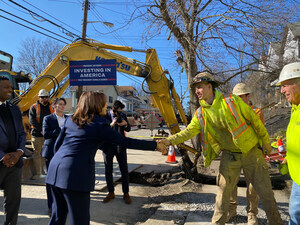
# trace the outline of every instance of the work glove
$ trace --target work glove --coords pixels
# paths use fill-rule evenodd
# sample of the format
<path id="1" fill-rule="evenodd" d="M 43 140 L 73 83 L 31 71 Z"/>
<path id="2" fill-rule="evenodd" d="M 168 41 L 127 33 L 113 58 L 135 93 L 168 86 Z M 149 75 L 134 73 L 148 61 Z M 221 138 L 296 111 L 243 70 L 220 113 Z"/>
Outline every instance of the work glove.
<path id="1" fill-rule="evenodd" d="M 162 140 L 157 140 L 158 143 L 161 143 L 167 147 L 167 146 L 171 145 L 171 142 L 167 139 L 160 139 Z"/>
<path id="2" fill-rule="evenodd" d="M 264 151 L 265 149 L 265 153 L 266 155 L 270 155 L 270 154 L 272 150 L 270 143 L 266 144 L 264 144 L 263 147 Z"/>
<path id="3" fill-rule="evenodd" d="M 157 142 L 157 145 L 156 150 L 161 152 L 163 154 L 161 155 L 166 155 L 168 153 L 168 149 L 167 146 L 160 142 Z"/>

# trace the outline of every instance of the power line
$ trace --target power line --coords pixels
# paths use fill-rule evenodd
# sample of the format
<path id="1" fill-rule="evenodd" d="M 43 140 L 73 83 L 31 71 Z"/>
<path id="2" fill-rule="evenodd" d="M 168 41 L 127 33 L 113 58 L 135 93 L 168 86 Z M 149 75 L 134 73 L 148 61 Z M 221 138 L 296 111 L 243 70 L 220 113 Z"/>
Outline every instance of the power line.
<path id="1" fill-rule="evenodd" d="M 37 9 L 42 12 L 49 16 L 50 17 L 58 21 L 74 30 L 80 33 L 80 31 L 73 27 L 67 24 L 62 21 L 61 21 L 58 19 L 52 16 L 46 12 L 42 10 L 39 8 L 38 8 L 25 0 L 22 0 L 25 2 L 36 9 Z"/>
<path id="2" fill-rule="evenodd" d="M 67 31 L 71 34 L 79 38 L 81 37 L 79 36 L 78 35 L 73 33 L 74 32 L 69 31 L 61 26 L 49 20 L 34 12 L 21 5 L 17 3 L 12 0 L 7 0 L 18 6 L 21 8 L 22 8 L 31 13 L 41 18 L 55 26 L 56 26 L 62 29 Z"/>
<path id="3" fill-rule="evenodd" d="M 68 44 L 68 43 L 63 41 L 51 36 L 44 33 L 36 30 L 32 28 L 20 23 L 10 19 L 4 16 L 0 15 L 0 17 L 1 17 L 17 24 L 27 28 L 41 34 L 51 38 L 58 41 L 63 43 Z"/>
<path id="4" fill-rule="evenodd" d="M 53 32 L 40 26 L 35 24 L 31 22 L 21 18 L 15 15 L 13 15 L 13 14 L 1 9 L 0 10 L 1 11 L 17 18 L 28 23 L 41 29 L 53 34 L 65 39 L 69 41 L 73 41 L 72 40 L 60 35 Z"/>

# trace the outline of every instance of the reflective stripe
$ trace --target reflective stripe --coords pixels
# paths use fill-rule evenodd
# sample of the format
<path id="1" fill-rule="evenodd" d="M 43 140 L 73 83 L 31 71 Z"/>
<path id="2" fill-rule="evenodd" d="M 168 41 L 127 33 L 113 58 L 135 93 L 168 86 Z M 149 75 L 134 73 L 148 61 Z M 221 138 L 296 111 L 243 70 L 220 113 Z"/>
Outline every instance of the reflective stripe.
<path id="1" fill-rule="evenodd" d="M 36 103 L 34 106 L 34 107 L 36 111 L 36 119 L 39 124 L 40 122 L 40 110 L 41 112 L 40 108 L 40 104 Z M 49 109 L 51 114 L 54 113 L 54 110 L 50 104 L 49 105 Z"/>
<path id="2" fill-rule="evenodd" d="M 232 98 L 230 94 L 229 97 L 227 97 L 225 98 L 224 94 L 222 95 L 224 99 L 227 104 L 228 108 L 230 109 L 231 113 L 233 116 L 235 120 L 239 127 L 242 123 L 241 119 L 238 113 Z"/>
<path id="3" fill-rule="evenodd" d="M 243 123 L 240 116 L 237 111 L 237 110 L 230 93 L 229 97 L 226 97 L 226 99 L 223 93 L 223 95 L 224 101 L 226 102 L 229 109 L 236 122 L 238 126 L 237 128 L 231 131 L 231 133 L 234 139 L 236 139 L 243 133 L 252 125 L 250 124 L 248 124 L 246 120 L 244 123 Z"/>
<path id="4" fill-rule="evenodd" d="M 205 121 L 203 115 L 203 109 L 201 105 L 196 112 L 197 117 L 201 127 L 200 139 L 201 145 L 202 150 L 206 151 L 207 149 L 207 143 L 205 142 L 203 137 L 205 137 L 204 135 Z"/>
<path id="5" fill-rule="evenodd" d="M 233 136 L 234 139 L 238 138 L 241 134 L 245 132 L 251 125 L 252 124 L 247 124 L 246 122 L 243 124 L 242 125 L 231 132 Z"/>

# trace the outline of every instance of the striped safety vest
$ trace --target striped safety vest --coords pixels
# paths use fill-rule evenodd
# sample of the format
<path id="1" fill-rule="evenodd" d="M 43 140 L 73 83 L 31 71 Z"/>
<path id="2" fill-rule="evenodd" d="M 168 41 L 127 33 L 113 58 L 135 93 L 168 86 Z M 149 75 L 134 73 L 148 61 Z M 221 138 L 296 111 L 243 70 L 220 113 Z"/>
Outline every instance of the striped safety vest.
<path id="1" fill-rule="evenodd" d="M 36 111 L 36 119 L 39 124 L 40 122 L 40 115 L 41 109 L 40 108 L 40 104 L 37 102 L 34 106 L 34 107 Z M 54 113 L 54 110 L 50 104 L 49 105 L 49 109 L 51 114 Z"/>
<path id="2" fill-rule="evenodd" d="M 230 131 L 234 139 L 236 139 L 243 133 L 252 125 L 250 124 L 248 124 L 246 120 L 243 123 L 240 116 L 237 111 L 236 107 L 230 93 L 229 96 L 225 97 L 224 94 L 222 94 L 223 98 L 227 105 L 232 115 L 238 126 L 238 127 L 231 131 Z M 201 105 L 196 112 L 197 117 L 201 127 L 201 132 L 200 137 L 201 147 L 203 151 L 206 151 L 207 149 L 207 142 L 204 134 L 205 124 L 205 120 L 203 116 L 203 108 Z"/>

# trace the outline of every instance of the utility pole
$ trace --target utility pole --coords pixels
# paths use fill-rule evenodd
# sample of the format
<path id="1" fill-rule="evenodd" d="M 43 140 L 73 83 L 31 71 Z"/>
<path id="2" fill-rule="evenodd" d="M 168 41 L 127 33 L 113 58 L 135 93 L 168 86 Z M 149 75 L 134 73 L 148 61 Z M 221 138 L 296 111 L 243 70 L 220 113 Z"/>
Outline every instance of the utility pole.
<path id="1" fill-rule="evenodd" d="M 83 4 L 84 10 L 83 8 L 84 12 L 83 16 L 82 31 L 82 41 L 85 41 L 86 39 L 87 20 L 87 18 L 89 7 L 89 0 L 85 0 Z M 77 95 L 77 103 L 83 91 L 83 87 L 82 86 L 78 86 Z"/>

